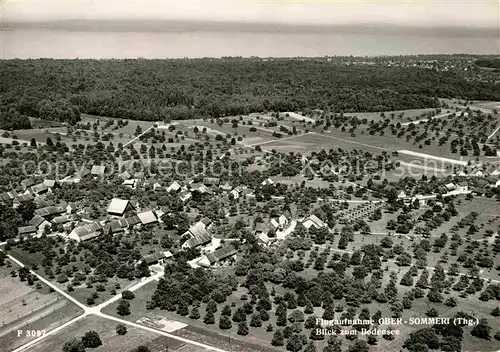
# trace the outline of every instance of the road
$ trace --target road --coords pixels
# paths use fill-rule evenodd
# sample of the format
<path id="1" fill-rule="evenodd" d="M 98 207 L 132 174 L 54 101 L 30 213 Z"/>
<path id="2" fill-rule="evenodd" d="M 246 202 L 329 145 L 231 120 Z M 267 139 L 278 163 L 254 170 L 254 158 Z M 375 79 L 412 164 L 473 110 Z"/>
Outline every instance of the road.
<path id="1" fill-rule="evenodd" d="M 83 309 L 84 313 L 52 330 L 46 332 L 46 334 L 34 339 L 12 351 L 13 352 L 20 352 L 25 351 L 30 347 L 50 336 L 55 334 L 83 318 L 92 314 L 102 318 L 119 322 L 123 324 L 147 331 L 156 333 L 182 342 L 200 347 L 210 351 L 221 352 L 230 352 L 225 350 L 175 335 L 168 333 L 164 331 L 152 328 L 102 313 L 101 310 L 105 307 L 121 298 L 121 293 L 119 293 L 108 300 L 95 307 L 90 307 L 83 304 L 51 282 L 47 280 L 32 270 L 29 272 L 34 275 L 42 282 L 53 289 L 67 299 L 79 307 Z M 142 280 L 136 284 L 127 289 L 131 291 L 134 291 L 153 281 L 156 281 L 165 274 L 162 270 Z M 20 266 L 25 267 L 23 263 L 11 255 L 6 255 L 10 260 Z"/>
<path id="2" fill-rule="evenodd" d="M 407 126 L 411 124 L 418 124 L 421 122 L 426 122 L 430 120 L 431 119 L 436 119 L 444 117 L 447 117 L 452 114 L 452 112 L 448 112 L 440 115 L 434 116 L 430 118 L 423 119 L 412 121 L 406 122 L 401 124 L 401 126 Z"/>
<path id="3" fill-rule="evenodd" d="M 487 139 L 489 140 L 490 139 L 500 130 L 500 124 L 492 133 Z"/>
<path id="4" fill-rule="evenodd" d="M 128 145 L 133 143 L 148 132 L 153 128 L 155 127 L 154 123 L 153 125 L 149 127 L 139 135 L 123 145 L 123 147 L 129 146 Z"/>

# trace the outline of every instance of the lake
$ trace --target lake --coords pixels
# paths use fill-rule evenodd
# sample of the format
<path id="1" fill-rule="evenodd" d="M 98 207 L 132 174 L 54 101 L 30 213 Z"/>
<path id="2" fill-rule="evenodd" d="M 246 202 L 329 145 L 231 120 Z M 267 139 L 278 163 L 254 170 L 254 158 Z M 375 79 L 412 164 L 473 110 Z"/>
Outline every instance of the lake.
<path id="1" fill-rule="evenodd" d="M 207 31 L 155 32 L 102 32 L 43 29 L 6 29 L 1 31 L 1 41 L 0 55 L 2 59 L 21 58 L 59 58 L 63 59 L 82 58 L 163 58 L 241 56 L 277 57 L 353 55 L 358 56 L 423 54 L 453 54 L 458 53 L 481 54 L 498 54 L 498 43 L 495 37 L 479 37 L 399 35 L 385 35 L 314 33 L 217 32 Z"/>

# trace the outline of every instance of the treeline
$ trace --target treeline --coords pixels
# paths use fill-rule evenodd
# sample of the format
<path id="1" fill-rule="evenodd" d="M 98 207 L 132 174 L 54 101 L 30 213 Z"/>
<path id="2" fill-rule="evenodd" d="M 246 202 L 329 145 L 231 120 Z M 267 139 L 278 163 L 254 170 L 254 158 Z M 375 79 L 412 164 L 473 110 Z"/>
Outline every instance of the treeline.
<path id="1" fill-rule="evenodd" d="M 161 60 L 62 60 L 40 59 L 36 60 L 8 60 L 0 62 L 0 102 L 10 114 L 17 113 L 21 116 L 30 116 L 63 122 L 76 123 L 81 113 L 139 120 L 170 120 L 244 114 L 252 112 L 271 111 L 297 111 L 317 108 L 337 112 L 385 111 L 434 107 L 439 107 L 436 97 L 459 98 L 475 100 L 500 100 L 500 89 L 492 83 L 468 81 L 458 72 L 439 72 L 428 69 L 383 67 L 378 65 L 348 66 L 321 60 L 286 60 L 264 61 L 237 59 Z"/>
<path id="2" fill-rule="evenodd" d="M 480 67 L 493 68 L 495 68 L 500 69 L 500 59 L 496 59 L 493 58 L 489 59 L 479 59 L 475 61 L 475 64 Z"/>

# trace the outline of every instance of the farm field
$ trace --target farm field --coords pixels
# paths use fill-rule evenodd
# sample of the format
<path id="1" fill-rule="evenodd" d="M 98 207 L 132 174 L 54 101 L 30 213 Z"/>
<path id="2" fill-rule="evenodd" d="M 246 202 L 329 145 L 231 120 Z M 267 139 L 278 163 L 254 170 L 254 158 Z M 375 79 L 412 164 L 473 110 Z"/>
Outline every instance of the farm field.
<path id="1" fill-rule="evenodd" d="M 5 266 L 0 268 L 0 311 L 2 312 L 0 332 L 0 346 L 4 347 L 7 352 L 29 341 L 33 337 L 27 336 L 26 331 L 48 331 L 55 328 L 77 316 L 83 313 L 80 309 L 55 293 L 51 293 L 46 285 L 35 281 L 34 285 L 30 286 L 25 282 L 21 282 L 18 276 L 12 278 L 9 273 L 11 269 L 15 269 L 15 267 L 8 268 Z M 23 330 L 22 334 L 18 337 L 18 330 Z"/>
<path id="2" fill-rule="evenodd" d="M 78 339 L 88 331 L 92 330 L 97 332 L 102 342 L 102 346 L 90 349 L 96 352 L 105 352 L 116 351 L 125 352 L 130 351 L 139 346 L 146 346 L 153 352 L 164 352 L 166 347 L 170 351 L 185 351 L 184 347 L 184 343 L 147 331 L 128 326 L 126 335 L 118 335 L 115 330 L 117 323 L 113 321 L 91 315 L 80 320 L 54 335 L 47 338 L 30 348 L 30 351 L 36 352 L 59 351 L 61 350 L 65 342 L 74 337 Z M 201 349 L 192 349 L 188 351 L 196 352 L 201 351 Z"/>

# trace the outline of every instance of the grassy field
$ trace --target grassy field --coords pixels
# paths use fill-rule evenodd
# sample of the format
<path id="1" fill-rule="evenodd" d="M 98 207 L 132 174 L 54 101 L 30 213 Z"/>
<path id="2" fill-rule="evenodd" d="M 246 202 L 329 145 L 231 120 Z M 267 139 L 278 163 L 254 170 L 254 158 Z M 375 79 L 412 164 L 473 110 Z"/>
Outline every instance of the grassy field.
<path id="1" fill-rule="evenodd" d="M 168 347 L 170 351 L 185 351 L 181 347 L 185 344 L 175 340 L 147 331 L 128 326 L 126 335 L 118 335 L 115 330 L 117 323 L 113 321 L 94 316 L 89 316 L 71 325 L 62 331 L 43 340 L 29 350 L 35 352 L 60 351 L 65 343 L 73 337 L 78 339 L 90 330 L 96 331 L 99 335 L 102 342 L 100 346 L 91 350 L 97 352 L 131 351 L 138 346 L 143 345 L 149 347 L 152 352 L 163 352 Z"/>
<path id="2" fill-rule="evenodd" d="M 43 330 L 48 331 L 59 326 L 65 322 L 83 313 L 80 309 L 55 293 L 50 293 L 48 287 L 42 283 L 37 289 L 37 281 L 33 286 L 29 286 L 26 282 L 21 282 L 19 278 L 10 276 L 10 270 L 15 268 L 2 267 L 0 270 L 0 313 L 1 311 L 0 344 L 4 351 L 9 351 L 29 341 L 33 337 L 27 336 L 24 332 L 27 330 Z M 24 331 L 19 337 L 18 330 Z"/>

